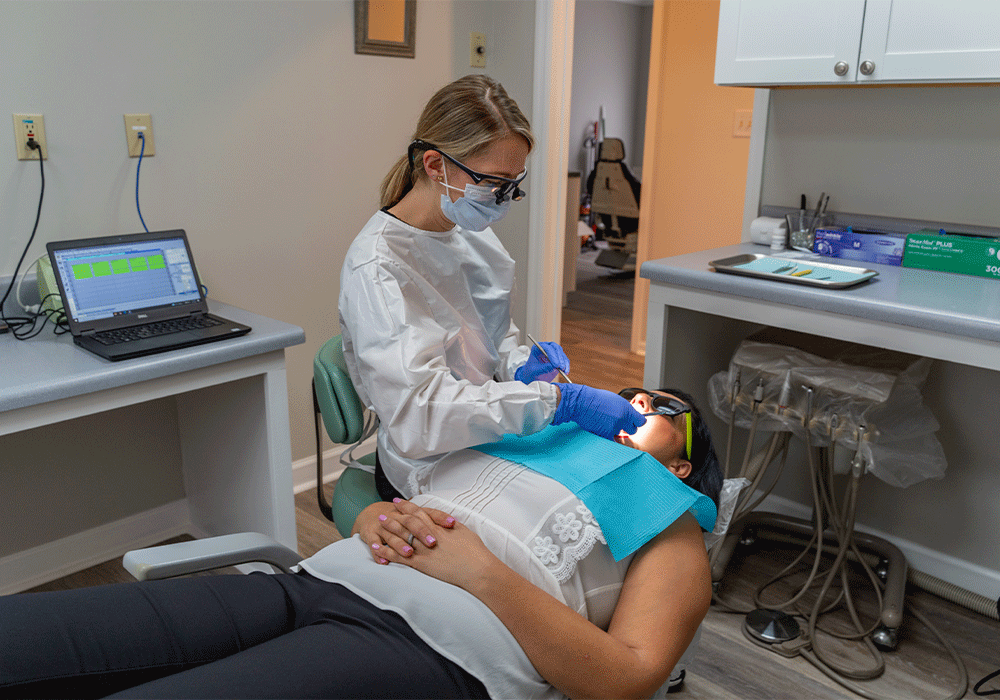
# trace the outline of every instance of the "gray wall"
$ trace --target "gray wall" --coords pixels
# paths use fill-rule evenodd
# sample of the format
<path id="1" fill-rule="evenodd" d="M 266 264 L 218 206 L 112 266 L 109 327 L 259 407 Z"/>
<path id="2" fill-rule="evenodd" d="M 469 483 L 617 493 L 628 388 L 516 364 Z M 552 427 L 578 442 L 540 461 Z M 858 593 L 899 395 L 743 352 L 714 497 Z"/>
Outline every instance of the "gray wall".
<path id="1" fill-rule="evenodd" d="M 762 204 L 798 207 L 799 193 L 806 192 L 811 205 L 823 190 L 831 195 L 830 210 L 1000 227 L 1000 85 L 968 85 L 964 86 L 910 86 L 881 88 L 781 89 L 771 91 L 762 191 Z"/>
<path id="2" fill-rule="evenodd" d="M 287 351 L 293 459 L 306 459 L 314 452 L 310 389 L 312 357 L 321 344 L 338 331 L 336 306 L 341 262 L 351 241 L 378 206 L 378 186 L 389 167 L 405 149 L 421 108 L 436 88 L 468 72 L 468 31 L 486 32 L 490 52 L 486 71 L 500 78 L 531 119 L 535 2 L 519 1 L 438 0 L 418 2 L 415 59 L 355 55 L 353 2 L 253 2 L 75 0 L 0 2 L 0 114 L 44 113 L 48 148 L 45 201 L 37 235 L 26 260 L 42 255 L 46 241 L 142 230 L 135 208 L 135 159 L 127 158 L 123 113 L 151 113 L 157 154 L 142 162 L 140 190 L 143 216 L 150 229 L 184 228 L 188 232 L 204 283 L 213 298 L 304 327 L 308 342 Z M 183 496 L 174 453 L 158 449 L 138 478 L 155 502 L 137 502 L 129 484 L 116 491 L 118 467 L 105 474 L 79 474 L 72 460 L 56 460 L 45 468 L 82 512 L 59 511 L 67 529 L 92 527 L 95 512 L 107 522 Z M 11 275 L 32 229 L 39 190 L 38 163 L 16 161 L 11 125 L 0 136 L 0 276 Z M 36 465 L 30 441 L 0 437 L 0 451 L 6 451 L 3 479 L 31 486 Z M 528 206 L 525 201 L 498 230 L 522 271 L 526 268 Z M 52 513 L 36 513 L 20 524 L 31 542 L 0 542 L 0 555 L 62 535 L 62 530 L 46 532 Z M 151 406 L 142 421 L 159 425 L 156 440 L 177 421 L 172 404 Z M 83 438 L 93 427 L 86 420 L 31 436 L 44 440 Z M 105 503 L 104 491 L 123 506 L 108 510 L 85 505 Z M 514 318 L 524 328 L 523 293 Z M 110 416 L 112 427 L 128 428 L 123 418 Z M 123 446 L 115 464 L 127 459 L 128 448 Z"/>
<path id="3" fill-rule="evenodd" d="M 585 139 L 593 132 L 586 127 L 598 119 L 600 106 L 604 107 L 606 137 L 621 137 L 625 143 L 626 163 L 638 178 L 641 173 L 644 136 L 652 13 L 652 3 L 626 2 L 619 0 L 577 0 L 575 11 L 569 170 L 583 173 L 586 169 Z"/>

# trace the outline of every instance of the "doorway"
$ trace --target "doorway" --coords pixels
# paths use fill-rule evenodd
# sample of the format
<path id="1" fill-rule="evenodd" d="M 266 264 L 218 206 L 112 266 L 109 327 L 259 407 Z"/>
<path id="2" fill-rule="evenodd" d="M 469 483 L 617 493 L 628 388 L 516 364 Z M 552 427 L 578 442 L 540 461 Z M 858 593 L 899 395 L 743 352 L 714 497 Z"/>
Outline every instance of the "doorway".
<path id="1" fill-rule="evenodd" d="M 649 1 L 590 0 L 575 3 L 569 170 L 580 173 L 583 213 L 576 216 L 581 246 L 575 263 L 575 284 L 567 292 L 562 310 L 561 339 L 571 363 L 574 380 L 610 390 L 642 384 L 643 356 L 630 352 L 635 282 L 635 264 L 622 267 L 597 263 L 608 244 L 600 232 L 593 233 L 593 218 L 586 215 L 587 179 L 597 158 L 596 144 L 605 137 L 622 139 L 626 167 L 641 181 L 653 5 Z M 579 210 L 570 205 L 568 211 Z"/>

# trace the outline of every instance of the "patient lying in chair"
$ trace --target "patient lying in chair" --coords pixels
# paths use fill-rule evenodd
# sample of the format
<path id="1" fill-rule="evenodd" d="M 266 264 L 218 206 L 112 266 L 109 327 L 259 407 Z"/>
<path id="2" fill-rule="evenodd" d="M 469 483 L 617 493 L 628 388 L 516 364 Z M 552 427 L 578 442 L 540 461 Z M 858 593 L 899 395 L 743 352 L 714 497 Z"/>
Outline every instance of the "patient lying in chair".
<path id="1" fill-rule="evenodd" d="M 645 697 L 659 695 L 706 613 L 711 597 L 709 568 L 702 533 L 713 528 L 721 474 L 707 428 L 689 396 L 681 392 L 632 390 L 628 398 L 650 420 L 635 434 L 608 441 L 565 426 L 551 427 L 550 445 L 507 440 L 450 455 L 430 473 L 413 501 L 374 504 L 359 517 L 353 538 L 336 542 L 302 563 L 299 574 L 214 576 L 0 597 L 0 697 L 262 697 Z M 577 455 L 567 469 L 566 455 Z"/>

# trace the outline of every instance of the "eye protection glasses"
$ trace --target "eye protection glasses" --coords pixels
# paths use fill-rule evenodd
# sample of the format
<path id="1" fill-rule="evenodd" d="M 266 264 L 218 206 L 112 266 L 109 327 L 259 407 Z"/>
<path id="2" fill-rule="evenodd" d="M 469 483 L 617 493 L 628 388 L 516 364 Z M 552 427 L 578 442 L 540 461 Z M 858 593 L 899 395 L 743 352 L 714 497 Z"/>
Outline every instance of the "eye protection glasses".
<path id="1" fill-rule="evenodd" d="M 482 173 L 472 170 L 459 161 L 432 144 L 418 139 L 410 143 L 408 150 L 408 157 L 412 168 L 414 153 L 417 149 L 436 151 L 468 175 L 476 185 L 484 184 L 492 189 L 496 197 L 496 204 L 500 204 L 508 200 L 519 201 L 525 196 L 525 192 L 520 189 L 519 185 L 526 176 L 526 170 L 514 179 L 507 178 L 496 175 Z"/>
<path id="2" fill-rule="evenodd" d="M 620 396 L 630 401 L 638 394 L 644 394 L 650 397 L 651 412 L 640 414 L 646 417 L 661 415 L 671 417 L 684 414 L 685 420 L 686 444 L 685 458 L 691 460 L 693 437 L 692 428 L 691 407 L 687 404 L 674 397 L 661 395 L 642 388 L 628 388 L 619 392 Z"/>

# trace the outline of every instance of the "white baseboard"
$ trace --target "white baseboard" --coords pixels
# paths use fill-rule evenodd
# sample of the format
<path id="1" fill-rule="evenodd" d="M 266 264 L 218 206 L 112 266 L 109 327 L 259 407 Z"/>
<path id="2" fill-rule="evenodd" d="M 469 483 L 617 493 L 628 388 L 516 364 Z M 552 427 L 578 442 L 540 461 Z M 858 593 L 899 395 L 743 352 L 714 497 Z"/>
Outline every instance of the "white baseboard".
<path id="1" fill-rule="evenodd" d="M 0 558 L 0 595 L 16 593 L 110 560 L 129 550 L 144 547 L 191 531 L 190 514 L 187 501 L 183 499 L 132 516 Z"/>
<path id="2" fill-rule="evenodd" d="M 1000 571 L 991 570 L 977 564 L 958 559 L 939 551 L 932 550 L 924 546 L 875 529 L 859 525 L 856 530 L 887 540 L 901 550 L 907 561 L 909 567 L 994 601 L 1000 599 Z M 811 519 L 812 510 L 801 504 L 778 496 L 768 495 L 758 510 L 778 513 L 782 515 L 805 519 Z"/>
<path id="3" fill-rule="evenodd" d="M 294 490 L 296 494 L 316 486 L 316 456 L 311 456 L 293 462 L 293 478 Z M 337 479 L 346 467 L 340 463 L 339 458 L 344 449 L 344 446 L 336 446 L 323 452 L 324 470 L 324 483 L 329 483 Z M 373 436 L 357 447 L 356 455 L 364 455 L 374 451 L 376 447 L 376 438 Z"/>

